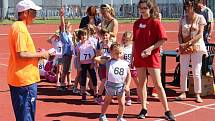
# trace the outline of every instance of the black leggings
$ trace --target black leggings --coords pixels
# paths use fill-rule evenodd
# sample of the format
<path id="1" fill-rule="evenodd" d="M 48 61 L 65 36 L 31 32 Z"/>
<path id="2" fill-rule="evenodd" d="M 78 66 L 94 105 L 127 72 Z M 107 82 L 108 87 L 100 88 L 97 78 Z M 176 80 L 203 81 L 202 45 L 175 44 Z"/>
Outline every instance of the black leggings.
<path id="1" fill-rule="evenodd" d="M 95 69 L 93 67 L 92 69 L 90 68 L 91 64 L 81 64 L 81 73 L 80 77 L 81 75 L 80 80 L 81 80 L 80 83 L 81 86 L 86 86 L 87 72 L 88 71 L 90 75 L 90 76 L 92 79 L 93 86 L 97 86 L 97 81 Z"/>

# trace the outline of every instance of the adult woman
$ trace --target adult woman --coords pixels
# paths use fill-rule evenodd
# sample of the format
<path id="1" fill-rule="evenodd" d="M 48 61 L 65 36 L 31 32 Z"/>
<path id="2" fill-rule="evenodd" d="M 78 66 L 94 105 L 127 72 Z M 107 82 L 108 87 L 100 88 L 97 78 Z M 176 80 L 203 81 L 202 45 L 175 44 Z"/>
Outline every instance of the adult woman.
<path id="1" fill-rule="evenodd" d="M 113 18 L 115 17 L 115 12 L 114 10 L 110 5 L 106 4 L 102 4 L 100 7 L 100 11 L 103 18 L 101 25 L 101 28 L 105 28 L 106 29 L 110 32 L 111 40 L 113 42 L 117 41 L 116 40 L 117 35 L 118 31 L 118 23 L 117 19 Z"/>
<path id="2" fill-rule="evenodd" d="M 87 16 L 86 16 L 81 19 L 81 24 L 80 22 L 79 28 L 82 28 L 87 27 L 87 24 L 91 24 L 97 26 L 101 23 L 101 18 L 97 16 L 97 11 L 95 6 L 89 6 L 87 9 Z"/>
<path id="3" fill-rule="evenodd" d="M 191 61 L 192 69 L 194 81 L 194 90 L 196 94 L 196 101 L 200 103 L 203 102 L 200 96 L 201 90 L 201 76 L 202 56 L 203 54 L 207 54 L 206 48 L 203 39 L 203 35 L 204 27 L 206 24 L 206 22 L 203 16 L 198 14 L 194 12 L 194 0 L 187 0 L 184 4 L 185 16 L 182 16 L 179 22 L 179 31 L 178 36 L 180 52 L 180 66 L 181 72 L 180 79 L 181 90 L 182 92 L 180 96 L 175 99 L 180 100 L 182 100 L 186 98 L 187 84 L 187 76 L 189 67 L 190 59 Z M 188 47 L 193 47 L 194 51 L 195 52 L 188 52 L 190 48 Z"/>
<path id="4" fill-rule="evenodd" d="M 161 82 L 160 71 L 160 46 L 163 45 L 167 38 L 165 31 L 163 27 L 158 19 L 155 8 L 155 4 L 154 4 L 149 0 L 140 0 L 138 4 L 139 12 L 141 14 L 141 18 L 135 21 L 133 28 L 133 32 L 134 36 L 133 41 L 134 41 L 133 50 L 133 54 L 134 58 L 133 65 L 136 67 L 138 75 L 139 80 L 139 85 L 138 87 L 139 93 L 141 97 L 141 101 L 142 109 L 138 117 L 139 118 L 144 118 L 147 114 L 146 100 L 147 98 L 147 71 L 150 73 L 156 89 L 157 89 L 159 98 L 165 110 L 165 117 L 169 120 L 174 121 L 175 119 L 173 115 L 169 109 L 165 92 Z"/>

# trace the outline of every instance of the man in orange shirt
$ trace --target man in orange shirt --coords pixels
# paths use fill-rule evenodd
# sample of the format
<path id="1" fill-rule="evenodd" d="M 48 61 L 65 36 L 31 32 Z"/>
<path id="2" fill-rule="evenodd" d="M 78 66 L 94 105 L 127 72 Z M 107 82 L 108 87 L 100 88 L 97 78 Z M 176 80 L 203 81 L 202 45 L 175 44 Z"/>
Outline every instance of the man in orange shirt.
<path id="1" fill-rule="evenodd" d="M 36 102 L 37 94 L 37 84 L 40 80 L 39 72 L 38 67 L 38 62 L 39 58 L 47 58 L 51 55 L 54 54 L 47 51 L 43 52 L 36 52 L 36 50 L 32 39 L 29 32 L 28 33 L 27 25 L 31 24 L 35 18 L 37 10 L 40 10 L 41 8 L 33 3 L 31 0 L 21 0 L 16 6 L 16 11 L 18 14 L 18 19 L 12 26 L 9 33 L 9 42 L 10 54 L 8 70 L 8 82 L 10 89 L 11 97 L 14 113 L 15 113 L 16 121 L 34 121 L 35 119 Z"/>

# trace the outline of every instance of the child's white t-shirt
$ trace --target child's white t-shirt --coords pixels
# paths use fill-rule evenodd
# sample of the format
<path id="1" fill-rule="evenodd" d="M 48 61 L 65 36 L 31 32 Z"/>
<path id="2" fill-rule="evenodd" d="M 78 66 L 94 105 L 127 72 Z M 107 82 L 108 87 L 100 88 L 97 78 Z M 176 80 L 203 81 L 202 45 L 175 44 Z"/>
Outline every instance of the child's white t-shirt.
<path id="1" fill-rule="evenodd" d="M 128 62 L 124 60 L 117 60 L 111 59 L 107 64 L 108 73 L 107 77 L 109 78 L 106 80 L 114 83 L 124 83 L 127 77 L 128 71 L 130 71 L 129 69 Z"/>

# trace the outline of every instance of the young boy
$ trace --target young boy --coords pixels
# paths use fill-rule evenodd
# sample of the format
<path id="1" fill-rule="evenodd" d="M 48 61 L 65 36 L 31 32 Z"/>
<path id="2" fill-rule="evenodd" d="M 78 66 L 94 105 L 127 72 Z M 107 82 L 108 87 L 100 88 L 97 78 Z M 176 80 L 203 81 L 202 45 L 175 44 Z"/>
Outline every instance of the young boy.
<path id="1" fill-rule="evenodd" d="M 60 11 L 61 24 L 60 29 L 60 38 L 63 44 L 63 72 L 61 82 L 62 80 L 61 87 L 62 85 L 62 90 L 65 90 L 66 88 L 66 86 L 68 86 L 68 90 L 71 90 L 72 89 L 71 76 L 71 70 L 72 66 L 71 61 L 72 61 L 72 57 L 74 50 L 72 39 L 71 31 L 71 27 L 72 27 L 70 22 L 68 21 L 65 22 L 64 17 L 64 10 L 63 7 Z M 66 81 L 67 79 L 67 83 Z"/>
<path id="2" fill-rule="evenodd" d="M 102 37 L 100 38 L 102 39 L 100 43 L 99 41 L 99 45 L 97 47 L 97 56 L 105 57 L 110 58 L 110 44 L 111 46 L 110 38 L 110 34 L 108 30 L 106 29 L 101 29 L 100 33 Z M 95 102 L 97 102 L 99 104 L 103 104 L 104 101 L 103 100 L 102 95 L 104 90 L 104 86 L 106 79 L 106 65 L 104 64 L 99 64 L 98 70 L 100 81 L 101 79 L 101 83 L 99 87 L 99 90 L 97 98 L 96 97 Z"/>
<path id="3" fill-rule="evenodd" d="M 120 44 L 114 43 L 116 44 L 112 44 L 110 48 L 111 54 L 111 59 L 106 59 L 108 58 L 103 59 L 100 55 L 100 57 L 96 57 L 95 59 L 97 62 L 105 64 L 106 62 L 107 69 L 106 74 L 107 72 L 107 79 L 106 77 L 105 87 L 106 91 L 104 104 L 102 106 L 101 113 L 99 117 L 99 120 L 102 121 L 107 121 L 106 115 L 105 114 L 108 107 L 111 101 L 113 96 L 117 96 L 119 108 L 118 111 L 117 121 L 125 121 L 125 119 L 123 117 L 124 112 L 125 108 L 125 90 L 129 91 L 129 86 L 131 78 L 130 70 L 128 65 L 129 65 L 127 61 L 120 59 L 122 58 L 123 50 Z"/>

